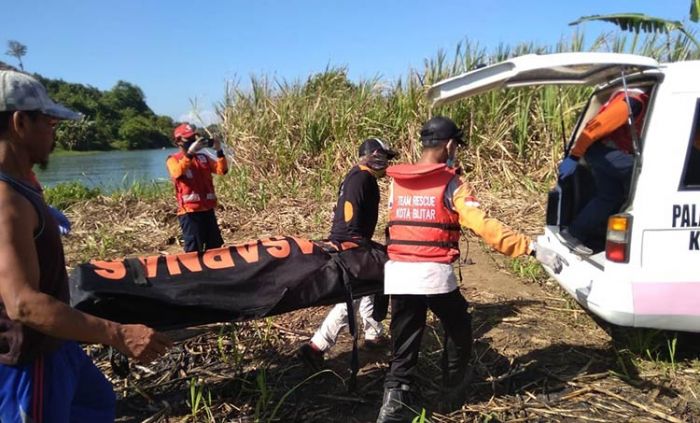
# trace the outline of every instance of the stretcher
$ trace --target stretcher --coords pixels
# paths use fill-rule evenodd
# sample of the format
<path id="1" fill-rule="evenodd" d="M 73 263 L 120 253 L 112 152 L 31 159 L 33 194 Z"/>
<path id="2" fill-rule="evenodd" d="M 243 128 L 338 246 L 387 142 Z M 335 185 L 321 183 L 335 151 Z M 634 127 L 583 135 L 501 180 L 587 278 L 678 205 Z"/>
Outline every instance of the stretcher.
<path id="1" fill-rule="evenodd" d="M 71 274 L 70 283 L 71 305 L 77 309 L 104 318 L 123 323 L 142 323 L 159 330 L 168 330 L 218 322 L 235 322 L 261 318 L 310 307 L 346 302 L 367 295 L 381 294 L 383 290 L 383 266 L 387 259 L 384 246 L 373 242 L 346 242 L 314 241 L 296 237 L 280 236 L 256 240 L 199 253 L 187 253 L 129 258 L 110 261 L 95 260 L 79 265 Z"/>

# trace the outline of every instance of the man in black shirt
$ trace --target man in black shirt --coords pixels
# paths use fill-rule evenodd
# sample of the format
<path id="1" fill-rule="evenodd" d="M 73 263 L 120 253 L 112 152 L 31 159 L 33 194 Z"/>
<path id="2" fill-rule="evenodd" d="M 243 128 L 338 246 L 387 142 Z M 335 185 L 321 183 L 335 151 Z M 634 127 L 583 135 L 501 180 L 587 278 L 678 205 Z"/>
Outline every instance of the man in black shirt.
<path id="1" fill-rule="evenodd" d="M 389 160 L 397 156 L 396 152 L 390 149 L 379 138 L 371 138 L 364 141 L 359 148 L 359 161 L 348 173 L 339 188 L 338 200 L 334 210 L 333 223 L 330 236 L 330 241 L 339 242 L 357 240 L 371 240 L 377 223 L 380 194 L 377 178 L 384 177 Z M 345 303 L 335 305 L 309 343 L 303 345 L 299 350 L 299 357 L 315 370 L 322 366 L 324 353 L 334 345 L 341 330 L 348 325 L 348 311 Z M 354 307 L 359 310 L 365 334 L 365 346 L 375 345 L 386 339 L 382 324 L 372 318 L 373 306 L 373 296 L 367 296 L 354 301 Z"/>

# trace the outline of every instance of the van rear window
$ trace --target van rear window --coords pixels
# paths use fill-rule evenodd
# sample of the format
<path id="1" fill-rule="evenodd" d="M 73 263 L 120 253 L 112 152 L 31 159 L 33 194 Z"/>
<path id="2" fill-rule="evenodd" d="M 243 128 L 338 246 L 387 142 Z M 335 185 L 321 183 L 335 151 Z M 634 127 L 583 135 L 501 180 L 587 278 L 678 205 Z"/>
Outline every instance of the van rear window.
<path id="1" fill-rule="evenodd" d="M 696 108 L 694 121 L 686 157 L 681 184 L 681 189 L 692 190 L 700 190 L 700 100 L 699 98 Z"/>

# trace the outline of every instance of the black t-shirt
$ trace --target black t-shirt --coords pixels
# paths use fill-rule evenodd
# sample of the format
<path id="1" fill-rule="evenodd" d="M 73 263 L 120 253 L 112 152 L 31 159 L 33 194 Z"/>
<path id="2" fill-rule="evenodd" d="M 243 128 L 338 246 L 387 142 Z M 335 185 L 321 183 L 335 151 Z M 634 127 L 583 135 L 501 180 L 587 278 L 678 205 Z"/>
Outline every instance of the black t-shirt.
<path id="1" fill-rule="evenodd" d="M 365 167 L 355 166 L 348 173 L 339 188 L 338 199 L 334 212 L 333 225 L 331 230 L 330 239 L 336 241 L 342 241 L 360 237 L 360 238 L 371 239 L 374 233 L 378 218 L 378 210 L 380 199 L 379 187 L 376 179 Z"/>

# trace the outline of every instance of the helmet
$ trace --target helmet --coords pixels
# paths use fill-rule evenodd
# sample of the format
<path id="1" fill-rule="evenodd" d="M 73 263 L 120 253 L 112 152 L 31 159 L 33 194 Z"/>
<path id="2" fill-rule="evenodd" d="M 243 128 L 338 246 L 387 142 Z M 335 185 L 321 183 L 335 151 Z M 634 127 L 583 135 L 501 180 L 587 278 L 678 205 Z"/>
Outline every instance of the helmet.
<path id="1" fill-rule="evenodd" d="M 173 135 L 176 140 L 180 138 L 186 139 L 190 138 L 196 134 L 196 127 L 188 123 L 184 123 L 177 126 L 174 130 Z"/>

